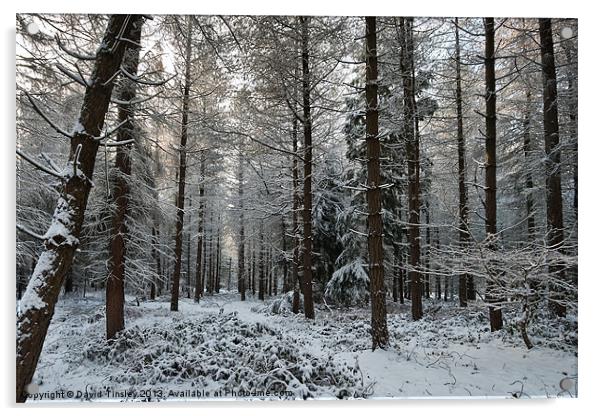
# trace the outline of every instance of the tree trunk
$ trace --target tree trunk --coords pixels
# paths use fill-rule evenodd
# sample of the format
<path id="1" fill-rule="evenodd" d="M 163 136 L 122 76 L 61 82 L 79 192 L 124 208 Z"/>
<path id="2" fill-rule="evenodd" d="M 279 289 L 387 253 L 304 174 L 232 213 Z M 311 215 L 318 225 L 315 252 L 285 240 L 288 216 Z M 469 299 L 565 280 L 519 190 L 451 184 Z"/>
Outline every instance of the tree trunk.
<path id="1" fill-rule="evenodd" d="M 216 255 L 215 278 L 215 293 L 219 293 L 221 286 L 221 264 L 222 260 L 221 255 L 222 255 L 221 246 L 221 231 L 218 227 L 218 232 L 216 250 Z M 218 218 L 218 224 L 221 223 L 221 214 Z"/>
<path id="2" fill-rule="evenodd" d="M 228 266 L 228 275 L 227 286 L 227 290 L 230 291 L 231 289 L 232 268 L 232 259 L 233 258 L 229 257 Z"/>
<path id="3" fill-rule="evenodd" d="M 191 263 L 192 265 L 191 256 L 191 252 L 192 240 L 190 227 L 187 233 L 186 257 L 187 259 L 186 272 L 186 287 L 187 297 L 191 298 L 192 277 L 191 270 Z M 189 200 L 188 201 L 188 223 L 191 224 L 192 222 L 192 199 L 189 197 L 185 199 Z"/>
<path id="4" fill-rule="evenodd" d="M 258 265 L 258 273 L 259 277 L 258 288 L 258 299 L 262 301 L 265 300 L 265 279 L 264 274 L 265 276 L 264 263 L 264 227 L 263 220 L 261 220 L 259 234 L 259 242 Z"/>
<path id="5" fill-rule="evenodd" d="M 290 280 L 288 270 L 288 260 L 285 254 L 287 251 L 286 225 L 286 224 L 284 215 L 281 218 L 281 225 L 282 259 L 283 282 L 282 291 L 283 294 L 287 293 L 290 289 Z"/>
<path id="6" fill-rule="evenodd" d="M 382 206 L 381 202 L 380 177 L 380 143 L 378 135 L 378 75 L 376 25 L 376 17 L 366 17 L 366 128 L 368 189 L 367 194 L 368 216 L 368 253 L 371 307 L 372 349 L 385 348 L 388 343 L 388 334 L 386 318 L 386 305 L 384 281 L 383 244 L 382 240 L 383 230 L 381 212 Z"/>
<path id="7" fill-rule="evenodd" d="M 567 62 L 567 79 L 569 98 L 569 133 L 572 144 L 571 147 L 572 152 L 571 163 L 573 187 L 573 193 L 572 204 L 574 219 L 574 237 L 576 242 L 578 238 L 578 146 L 578 124 L 577 115 L 578 99 L 577 76 L 577 70 L 571 49 L 572 43 L 564 42 L 562 44 L 564 48 Z M 569 277 L 573 285 L 577 286 L 578 282 L 578 264 L 574 263 L 568 270 Z M 574 255 L 578 256 L 577 244 L 575 244 Z"/>
<path id="8" fill-rule="evenodd" d="M 552 28 L 551 19 L 539 19 L 539 26 L 541 50 L 543 89 L 544 136 L 546 157 L 545 165 L 546 169 L 547 239 L 548 248 L 562 253 L 564 241 L 563 208 L 561 185 L 561 169 L 560 165 L 561 157 L 558 120 L 557 87 Z M 562 285 L 554 282 L 550 286 L 550 306 L 557 316 L 563 317 L 567 314 Z M 553 280 L 565 282 L 565 268 L 561 265 L 550 265 L 548 271 Z"/>
<path id="9" fill-rule="evenodd" d="M 270 261 L 272 277 L 272 295 L 275 296 L 278 294 L 278 275 L 276 272 L 276 261 L 273 248 L 270 248 Z"/>
<path id="10" fill-rule="evenodd" d="M 192 19 L 189 15 L 187 18 L 187 37 L 186 41 L 185 74 L 182 109 L 181 136 L 179 154 L 179 162 L 178 191 L 176 205 L 177 210 L 175 244 L 175 261 L 171 292 L 171 311 L 177 311 L 179 298 L 180 284 L 180 276 L 182 264 L 182 247 L 184 215 L 184 208 L 186 177 L 186 165 L 188 130 L 188 123 L 191 81 L 191 57 L 192 49 L 191 45 L 192 39 Z"/>
<path id="11" fill-rule="evenodd" d="M 297 314 L 299 312 L 300 302 L 300 296 L 299 291 L 302 286 L 299 273 L 299 265 L 300 261 L 299 250 L 299 226 L 298 221 L 299 199 L 298 189 L 299 185 L 299 174 L 297 157 L 293 156 L 292 166 L 293 190 L 293 207 L 292 211 L 293 216 L 292 220 L 293 238 L 293 253 L 292 272 L 293 298 L 292 307 L 293 313 Z M 292 129 L 292 146 L 293 152 L 296 156 L 298 149 L 298 120 L 295 113 L 293 114 Z"/>
<path id="12" fill-rule="evenodd" d="M 463 113 L 461 71 L 461 60 L 459 34 L 458 18 L 455 18 L 455 43 L 456 89 L 455 99 L 456 103 L 457 127 L 458 157 L 458 177 L 459 199 L 459 244 L 462 249 L 466 248 L 469 240 L 468 223 L 468 212 L 467 197 L 465 157 L 465 143 L 463 123 Z M 472 276 L 469 277 L 467 273 L 461 273 L 459 277 L 459 302 L 461 307 L 466 307 L 468 299 L 474 300 L 476 297 Z"/>
<path id="13" fill-rule="evenodd" d="M 528 238 L 531 243 L 535 237 L 535 224 L 533 192 L 534 192 L 534 182 L 532 177 L 531 166 L 532 153 L 531 142 L 531 107 L 532 103 L 531 98 L 531 91 L 527 89 L 526 98 L 526 108 L 523 123 L 523 148 L 526 166 L 525 175 L 526 203 L 527 225 Z"/>
<path id="14" fill-rule="evenodd" d="M 238 253 L 238 284 L 241 302 L 246 300 L 246 290 L 245 267 L 245 260 L 244 256 L 245 250 L 245 240 L 244 217 L 244 203 L 243 199 L 244 195 L 244 190 L 243 153 L 241 148 L 238 157 L 238 194 L 239 200 L 238 204 L 239 210 L 239 230 Z"/>
<path id="15" fill-rule="evenodd" d="M 489 248 L 495 251 L 496 247 L 495 239 L 497 232 L 497 225 L 496 172 L 497 168 L 496 161 L 496 89 L 495 66 L 495 45 L 494 41 L 495 33 L 494 18 L 485 18 L 485 32 L 486 36 L 485 55 L 486 103 L 486 159 L 485 163 L 486 187 L 485 192 L 486 226 L 487 238 L 491 240 Z M 489 311 L 491 331 L 497 331 L 503 327 L 502 311 L 500 307 L 495 305 L 501 300 L 490 292 L 496 289 L 492 281 L 497 278 L 497 273 L 493 264 L 490 270 L 495 276 L 490 276 L 487 286 L 486 300 L 490 304 Z"/>
<path id="16" fill-rule="evenodd" d="M 422 287 L 421 276 L 418 270 L 420 263 L 420 181 L 419 148 L 418 134 L 415 130 L 415 116 L 414 93 L 413 42 L 412 38 L 413 26 L 413 18 L 400 18 L 401 48 L 401 68 L 404 90 L 404 136 L 408 161 L 408 222 L 409 262 L 411 267 L 409 274 L 411 288 L 410 292 L 412 303 L 412 316 L 414 320 L 420 319 L 423 313 L 422 306 Z"/>
<path id="17" fill-rule="evenodd" d="M 203 233 L 203 255 L 202 266 L 201 289 L 201 294 L 207 290 L 207 285 L 208 263 L 208 258 L 207 254 L 208 250 L 208 246 L 207 244 L 208 238 L 205 236 L 210 233 L 208 233 L 208 226 L 209 224 L 205 223 Z"/>
<path id="18" fill-rule="evenodd" d="M 204 157 L 201 161 L 201 182 L 199 186 L 199 202 L 198 225 L 197 250 L 196 257 L 195 283 L 194 302 L 199 303 L 200 299 L 203 295 L 203 281 L 202 277 L 203 269 L 203 263 L 202 265 L 203 257 L 204 225 L 204 191 L 204 183 L 205 178 L 204 169 Z"/>
<path id="19" fill-rule="evenodd" d="M 252 252 L 252 273 L 251 280 L 252 280 L 251 284 L 252 292 L 253 296 L 255 296 L 257 292 L 256 287 L 257 289 L 256 275 L 257 271 L 256 262 L 256 255 L 255 250 L 256 242 L 252 245 L 254 246 Z"/>
<path id="20" fill-rule="evenodd" d="M 20 303 L 17 318 L 16 394 L 17 402 L 24 402 L 27 397 L 26 387 L 31 381 L 35 371 L 58 296 L 67 272 L 70 268 L 78 244 L 88 198 L 91 187 L 94 168 L 99 142 L 93 138 L 101 135 L 114 84 L 112 81 L 121 64 L 127 42 L 120 40 L 121 33 L 130 33 L 133 27 L 142 24 L 142 15 L 111 15 L 103 40 L 96 53 L 92 82 L 86 89 L 77 126 L 73 133 L 68 165 L 72 172 L 64 180 L 51 225 L 44 237 L 45 250 L 41 254 Z"/>
<path id="21" fill-rule="evenodd" d="M 273 248 L 271 246 L 269 251 L 270 279 L 270 287 L 271 289 L 269 293 L 274 297 L 277 293 L 277 285 L 278 279 L 274 269 L 275 269 L 274 252 Z"/>
<path id="22" fill-rule="evenodd" d="M 208 260 L 208 265 L 206 273 L 206 289 L 211 296 L 214 292 L 214 262 L 213 239 L 213 233 L 214 227 L 213 220 L 214 216 L 213 214 L 213 210 L 210 211 L 208 229 L 209 227 L 208 250 L 207 248 Z"/>
<path id="23" fill-rule="evenodd" d="M 394 271 L 392 281 L 392 292 L 393 302 L 396 303 L 398 302 L 399 288 L 399 280 L 396 269 L 402 265 L 395 265 L 394 263 Z M 394 253 L 393 258 L 397 261 L 400 257 L 399 251 L 399 247 L 398 245 L 394 245 Z"/>
<path id="24" fill-rule="evenodd" d="M 303 272 L 302 287 L 304 298 L 304 309 L 305 317 L 309 319 L 314 319 L 315 315 L 313 298 L 312 255 L 313 246 L 312 241 L 312 167 L 313 160 L 312 155 L 313 148 L 312 141 L 312 126 L 311 115 L 309 53 L 309 34 L 308 23 L 309 17 L 299 17 L 301 25 L 302 67 L 303 122 L 304 132 L 304 167 L 303 190 Z"/>
<path id="25" fill-rule="evenodd" d="M 578 133 L 577 110 L 578 103 L 577 90 L 577 79 L 576 68 L 574 72 L 572 67 L 577 63 L 573 61 L 573 57 L 570 44 L 563 43 L 565 50 L 568 68 L 568 77 L 567 81 L 568 85 L 568 91 L 570 95 L 569 118 L 569 129 L 572 141 L 573 141 L 572 149 L 573 153 L 572 174 L 573 178 L 573 199 L 572 203 L 576 223 L 578 219 Z"/>
<path id="26" fill-rule="evenodd" d="M 266 292 L 268 296 L 268 297 L 272 295 L 273 286 L 272 277 L 272 267 L 271 263 L 272 255 L 272 251 L 271 247 L 267 249 L 266 257 L 267 257 L 266 263 L 267 267 L 266 278 L 266 284 L 267 288 Z"/>
<path id="27" fill-rule="evenodd" d="M 273 297 L 276 285 L 276 280 L 274 270 L 273 251 L 272 247 L 270 247 L 268 253 L 268 261 L 269 269 L 268 267 L 269 272 L 268 276 L 269 280 L 269 288 L 268 294 Z"/>
<path id="28" fill-rule="evenodd" d="M 449 277 L 447 276 L 445 276 L 444 281 L 444 302 L 447 302 L 449 297 Z"/>
<path id="29" fill-rule="evenodd" d="M 406 282 L 405 281 L 405 271 L 404 266 L 405 262 L 404 261 L 405 257 L 403 249 L 402 248 L 400 256 L 399 273 L 398 279 L 399 281 L 398 285 L 399 289 L 399 302 L 402 304 L 406 303 L 405 302 L 406 293 L 405 286 Z"/>
<path id="30" fill-rule="evenodd" d="M 65 289 L 64 287 L 65 294 L 73 292 L 73 272 L 72 267 L 67 274 L 65 284 Z"/>
<path id="31" fill-rule="evenodd" d="M 441 300 L 441 277 L 439 273 L 437 273 L 436 280 L 436 296 L 437 300 Z M 435 244 L 435 248 L 437 252 L 438 252 L 440 248 L 440 243 L 439 230 L 438 228 L 434 231 L 436 231 Z M 437 272 L 439 269 L 439 267 L 437 267 Z"/>
<path id="32" fill-rule="evenodd" d="M 128 213 L 129 195 L 128 179 L 131 174 L 131 161 L 130 157 L 131 143 L 117 147 L 115 165 L 117 171 L 113 191 L 113 200 L 116 207 L 112 221 L 109 267 L 109 274 L 106 284 L 106 339 L 113 339 L 116 333 L 124 329 L 125 278 L 126 260 L 126 217 Z M 124 124 L 117 133 L 116 141 L 124 141 L 135 140 L 137 136 L 133 122 L 134 114 L 133 104 L 126 104 L 136 98 L 136 83 L 126 77 L 122 77 L 119 87 L 118 99 L 125 104 L 118 104 L 118 122 Z M 127 72 L 135 76 L 137 75 L 139 59 L 141 31 L 141 25 L 136 25 L 127 37 L 133 42 L 128 44 L 123 59 L 123 66 Z"/>
<path id="33" fill-rule="evenodd" d="M 402 230 L 402 234 L 400 243 L 399 274 L 398 278 L 399 280 L 399 300 L 401 304 L 404 304 L 407 297 L 408 293 L 406 286 L 406 269 L 405 267 L 407 258 L 406 253 L 405 247 L 403 243 L 404 237 L 407 241 L 407 228 L 403 226 Z M 401 212 L 400 217 L 401 219 Z"/>
<path id="34" fill-rule="evenodd" d="M 156 271 L 157 277 L 152 280 L 150 287 L 150 296 L 149 296 L 151 300 L 155 300 L 157 293 L 157 278 L 159 278 L 161 274 L 161 270 L 160 263 L 159 253 L 157 249 L 158 241 L 157 230 L 155 225 L 153 225 L 151 231 L 152 240 L 151 245 L 151 252 L 152 250 L 151 256 L 155 262 L 157 270 Z"/>
<path id="35" fill-rule="evenodd" d="M 425 198 L 425 223 L 426 243 L 424 248 L 425 252 L 424 259 L 424 269 L 425 271 L 423 280 L 424 282 L 424 298 L 430 298 L 430 275 L 431 271 L 430 267 L 431 243 L 430 216 L 430 205 L 427 198 Z"/>

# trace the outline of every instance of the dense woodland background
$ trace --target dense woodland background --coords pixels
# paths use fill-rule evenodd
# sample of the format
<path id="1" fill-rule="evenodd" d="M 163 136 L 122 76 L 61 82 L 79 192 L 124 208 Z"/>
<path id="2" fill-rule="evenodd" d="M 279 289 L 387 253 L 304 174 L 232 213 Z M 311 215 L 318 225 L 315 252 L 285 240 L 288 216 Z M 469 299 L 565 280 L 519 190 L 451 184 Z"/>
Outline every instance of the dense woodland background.
<path id="1" fill-rule="evenodd" d="M 239 299 L 278 300 L 278 305 L 315 319 L 315 305 L 370 308 L 372 348 L 388 347 L 387 308 L 393 303 L 410 303 L 412 320 L 422 319 L 425 306 L 447 301 L 463 307 L 472 304 L 487 310 L 491 332 L 511 327 L 530 349 L 529 324 L 563 322 L 555 335 L 576 346 L 578 206 L 577 129 L 577 23 L 576 19 L 239 16 L 17 15 L 17 296 L 19 302 L 17 340 L 17 399 L 24 400 L 23 387 L 31 381 L 60 291 L 71 297 L 106 291 L 106 337 L 111 339 L 128 325 L 123 313 L 126 295 L 141 301 L 169 298 L 171 311 L 176 311 L 182 298 L 200 299 L 221 292 L 237 292 Z"/>

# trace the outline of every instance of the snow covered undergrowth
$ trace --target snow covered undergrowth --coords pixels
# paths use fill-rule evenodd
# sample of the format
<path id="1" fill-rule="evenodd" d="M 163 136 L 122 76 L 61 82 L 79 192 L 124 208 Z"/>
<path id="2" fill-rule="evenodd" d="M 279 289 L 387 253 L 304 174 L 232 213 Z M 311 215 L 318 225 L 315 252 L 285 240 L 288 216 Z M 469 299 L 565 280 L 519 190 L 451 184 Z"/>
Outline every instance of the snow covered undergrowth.
<path id="1" fill-rule="evenodd" d="M 475 305 L 463 310 L 450 304 L 425 303 L 425 318 L 413 323 L 406 305 L 389 304 L 388 324 L 390 335 L 390 348 L 371 352 L 369 309 L 354 308 L 341 310 L 318 306 L 316 320 L 312 322 L 291 313 L 272 314 L 270 302 L 247 301 L 240 302 L 235 294 L 220 294 L 203 298 L 199 305 L 186 298 L 180 300 L 180 312 L 170 312 L 168 299 L 137 303 L 130 301 L 126 307 L 126 329 L 112 342 L 104 340 L 105 327 L 103 299 L 100 291 L 85 298 L 70 297 L 59 300 L 34 380 L 39 383 L 40 392 L 68 391 L 81 392 L 71 399 L 137 401 L 152 400 L 336 398 L 357 397 L 376 398 L 448 396 L 499 397 L 567 397 L 576 395 L 576 386 L 570 391 L 561 391 L 559 381 L 566 377 L 577 378 L 576 347 L 543 328 L 533 327 L 535 348 L 527 351 L 517 333 L 504 330 L 493 334 L 489 332 L 486 310 L 481 306 Z"/>

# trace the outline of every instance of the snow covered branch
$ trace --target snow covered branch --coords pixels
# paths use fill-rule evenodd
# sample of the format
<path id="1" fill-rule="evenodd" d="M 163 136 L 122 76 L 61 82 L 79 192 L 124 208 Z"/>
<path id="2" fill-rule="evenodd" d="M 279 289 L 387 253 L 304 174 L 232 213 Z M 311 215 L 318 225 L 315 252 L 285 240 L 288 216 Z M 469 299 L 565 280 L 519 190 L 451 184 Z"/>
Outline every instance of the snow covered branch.
<path id="1" fill-rule="evenodd" d="M 132 120 L 128 117 L 116 126 L 110 130 L 106 132 L 101 136 L 99 137 L 95 137 L 94 140 L 99 141 L 99 142 L 104 140 L 107 139 L 114 134 L 122 127 L 126 124 Z"/>
<path id="2" fill-rule="evenodd" d="M 29 93 L 25 91 L 22 92 L 26 95 L 33 108 L 51 127 L 60 134 L 68 138 L 73 138 L 73 135 L 67 132 L 61 128 L 45 114 L 35 102 Z"/>
<path id="3" fill-rule="evenodd" d="M 45 237 L 32 231 L 28 229 L 28 228 L 17 223 L 16 226 L 17 229 L 22 232 L 36 239 L 44 241 Z"/>
<path id="4" fill-rule="evenodd" d="M 82 86 L 86 88 L 90 86 L 88 82 L 89 81 L 86 81 L 82 75 L 80 70 L 76 67 L 78 69 L 78 73 L 79 75 L 74 74 L 74 73 L 60 64 L 56 64 L 57 69 L 58 69 L 64 74 L 71 79 Z"/>
<path id="5" fill-rule="evenodd" d="M 121 65 L 120 71 L 123 75 L 132 81 L 137 83 L 140 84 L 152 86 L 161 86 L 167 83 L 177 76 L 177 74 L 174 74 L 168 78 L 164 80 L 156 81 L 150 81 L 144 80 L 139 77 L 134 75 L 129 72 L 122 66 Z"/>
<path id="6" fill-rule="evenodd" d="M 32 157 L 17 149 L 16 152 L 19 156 L 31 164 L 38 169 L 50 175 L 60 179 L 64 179 L 63 175 L 57 170 L 53 169 L 55 168 L 50 169 L 44 166 L 33 159 Z"/>
<path id="7" fill-rule="evenodd" d="M 79 60 L 90 61 L 92 61 L 96 59 L 96 55 L 84 54 L 80 53 L 69 49 L 63 44 L 58 34 L 55 37 L 57 44 L 62 51 L 66 53 L 70 56 Z"/>

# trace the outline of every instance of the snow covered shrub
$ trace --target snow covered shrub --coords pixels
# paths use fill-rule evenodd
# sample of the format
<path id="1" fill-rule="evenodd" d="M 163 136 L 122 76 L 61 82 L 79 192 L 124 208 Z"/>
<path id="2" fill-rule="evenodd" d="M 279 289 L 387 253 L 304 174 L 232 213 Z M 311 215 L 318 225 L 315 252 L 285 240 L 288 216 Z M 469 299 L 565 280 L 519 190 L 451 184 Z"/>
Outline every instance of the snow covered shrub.
<path id="1" fill-rule="evenodd" d="M 292 292 L 288 292 L 277 299 L 271 302 L 269 306 L 269 311 L 273 314 L 281 314 L 285 315 L 292 312 Z"/>
<path id="2" fill-rule="evenodd" d="M 369 294 L 369 278 L 360 259 L 356 260 L 343 266 L 334 272 L 331 279 L 327 285 L 325 294 L 326 298 L 345 306 L 358 305 L 364 304 L 368 302 Z"/>
<path id="3" fill-rule="evenodd" d="M 262 312 L 267 312 L 272 314 L 283 315 L 287 315 L 292 313 L 292 311 L 294 292 L 290 291 L 278 298 L 272 301 L 267 307 L 268 308 L 263 308 Z M 303 295 L 301 292 L 299 295 L 300 300 L 299 303 L 299 313 L 303 313 Z"/>
<path id="4" fill-rule="evenodd" d="M 84 359 L 114 367 L 108 380 L 114 383 L 131 386 L 188 384 L 196 388 L 212 388 L 229 389 L 241 397 L 249 397 L 248 392 L 259 391 L 270 392 L 270 397 L 289 398 L 307 398 L 328 396 L 340 398 L 353 397 L 362 397 L 366 395 L 358 369 L 327 357 L 316 356 L 309 352 L 311 342 L 276 330 L 266 324 L 245 322 L 239 319 L 236 313 L 225 315 L 213 315 L 197 319 L 178 319 L 160 321 L 145 327 L 134 326 L 119 333 L 114 340 L 90 339 L 84 350 Z M 294 396 L 277 395 L 285 392 Z"/>

